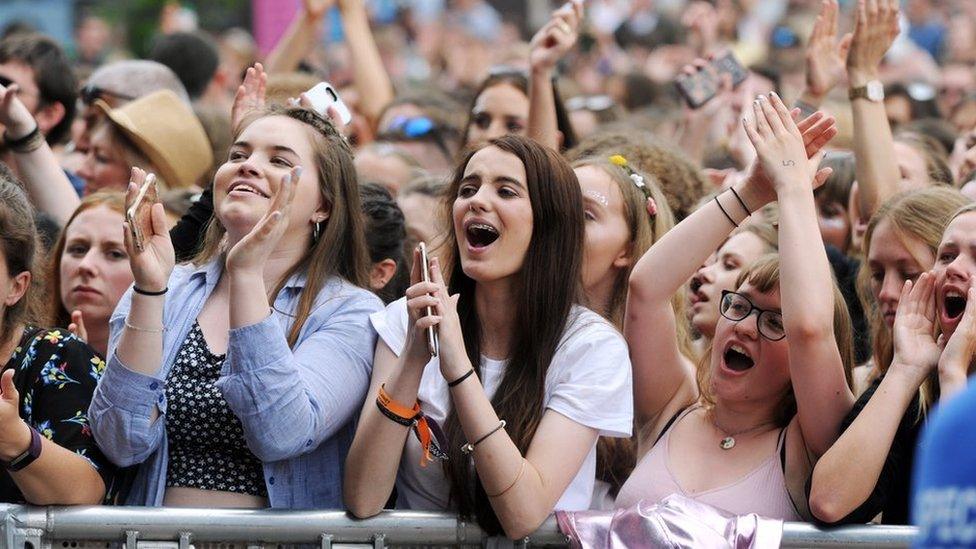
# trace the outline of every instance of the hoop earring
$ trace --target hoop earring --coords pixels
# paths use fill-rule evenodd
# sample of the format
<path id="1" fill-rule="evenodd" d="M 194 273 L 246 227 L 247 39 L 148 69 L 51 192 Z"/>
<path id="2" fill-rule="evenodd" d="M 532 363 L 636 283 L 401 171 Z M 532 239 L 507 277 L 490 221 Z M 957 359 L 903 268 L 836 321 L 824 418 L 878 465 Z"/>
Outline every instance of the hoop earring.
<path id="1" fill-rule="evenodd" d="M 321 233 L 321 222 L 317 222 L 313 223 L 313 231 L 312 237 L 313 235 L 313 242 L 317 242 L 319 240 Z"/>

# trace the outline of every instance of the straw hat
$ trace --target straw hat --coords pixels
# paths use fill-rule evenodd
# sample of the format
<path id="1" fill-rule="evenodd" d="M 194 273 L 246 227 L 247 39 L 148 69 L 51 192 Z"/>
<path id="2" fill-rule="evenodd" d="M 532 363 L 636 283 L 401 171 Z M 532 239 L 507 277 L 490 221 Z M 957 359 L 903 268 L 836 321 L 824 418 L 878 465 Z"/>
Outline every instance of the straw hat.
<path id="1" fill-rule="evenodd" d="M 103 112 L 116 128 L 122 131 L 155 166 L 162 178 L 170 188 L 188 187 L 195 184 L 210 168 L 213 162 L 212 148 L 204 129 L 190 107 L 181 101 L 175 93 L 169 90 L 161 90 L 132 101 L 116 109 L 112 109 L 108 104 L 101 100 L 95 102 L 96 107 Z"/>

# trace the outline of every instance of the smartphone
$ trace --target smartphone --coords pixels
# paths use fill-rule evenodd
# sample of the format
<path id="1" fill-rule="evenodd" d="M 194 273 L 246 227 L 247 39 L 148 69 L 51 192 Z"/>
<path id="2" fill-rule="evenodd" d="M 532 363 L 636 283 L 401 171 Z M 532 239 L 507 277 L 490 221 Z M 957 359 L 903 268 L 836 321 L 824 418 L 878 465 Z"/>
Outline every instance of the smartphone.
<path id="1" fill-rule="evenodd" d="M 713 98 L 718 93 L 720 76 L 727 73 L 731 78 L 733 88 L 738 87 L 748 76 L 748 71 L 730 51 L 722 56 L 711 61 L 708 67 L 691 75 L 682 74 L 676 80 L 676 87 L 691 108 L 695 109 L 699 108 Z"/>
<path id="2" fill-rule="evenodd" d="M 148 173 L 137 195 L 132 203 L 126 210 L 126 217 L 133 242 L 137 250 L 143 251 L 146 239 L 153 234 L 151 215 L 151 208 L 158 200 L 158 191 L 154 174 Z"/>
<path id="3" fill-rule="evenodd" d="M 438 354 L 439 345 L 436 327 L 427 328 L 427 341 L 429 353 L 432 357 L 436 357 Z M 420 242 L 419 246 L 421 254 L 421 266 L 423 281 L 429 283 L 431 279 L 429 271 L 429 263 L 426 245 L 424 242 Z M 427 307 L 425 312 L 427 316 L 431 316 L 435 314 L 431 307 Z"/>
<path id="4" fill-rule="evenodd" d="M 351 121 L 352 117 L 351 112 L 332 85 L 326 82 L 320 82 L 304 93 L 311 102 L 314 110 L 323 117 L 328 118 L 328 108 L 333 105 L 338 112 L 341 121 L 344 125 L 348 125 Z"/>

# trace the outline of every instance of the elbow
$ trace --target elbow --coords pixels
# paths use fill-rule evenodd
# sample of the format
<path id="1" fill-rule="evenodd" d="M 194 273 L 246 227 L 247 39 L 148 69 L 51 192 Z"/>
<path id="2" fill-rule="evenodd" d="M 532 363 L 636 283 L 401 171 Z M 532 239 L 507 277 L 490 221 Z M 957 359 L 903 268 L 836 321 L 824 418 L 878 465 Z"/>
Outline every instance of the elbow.
<path id="1" fill-rule="evenodd" d="M 827 495 L 819 494 L 814 490 L 809 497 L 809 505 L 810 511 L 814 518 L 821 522 L 828 524 L 833 524 L 843 519 L 846 515 L 839 501 Z"/>
<path id="2" fill-rule="evenodd" d="M 502 522 L 502 526 L 505 536 L 512 540 L 521 540 L 531 535 L 536 532 L 549 516 L 551 511 L 543 514 L 533 513 L 525 513 Z"/>
<path id="3" fill-rule="evenodd" d="M 350 489 L 347 487 L 344 491 L 344 503 L 348 512 L 358 519 L 366 519 L 375 516 L 380 513 L 383 509 L 384 502 L 370 501 L 369 494 L 363 494 L 361 490 Z"/>

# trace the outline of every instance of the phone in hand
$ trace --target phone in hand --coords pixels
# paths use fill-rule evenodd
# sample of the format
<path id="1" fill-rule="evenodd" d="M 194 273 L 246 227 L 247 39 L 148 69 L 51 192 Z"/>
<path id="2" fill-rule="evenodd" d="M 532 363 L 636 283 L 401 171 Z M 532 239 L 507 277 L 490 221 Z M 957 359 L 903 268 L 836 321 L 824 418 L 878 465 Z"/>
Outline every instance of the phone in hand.
<path id="1" fill-rule="evenodd" d="M 691 75 L 682 74 L 676 80 L 676 87 L 691 108 L 695 109 L 699 108 L 713 98 L 718 92 L 722 75 L 727 73 L 731 78 L 733 88 L 741 84 L 748 76 L 748 71 L 730 51 L 724 55 L 711 61 L 708 67 Z"/>
<path id="2" fill-rule="evenodd" d="M 144 250 L 146 241 L 153 233 L 151 214 L 151 208 L 158 200 L 158 192 L 155 174 L 149 173 L 132 203 L 126 210 L 126 218 L 135 248 L 140 251 Z"/>
<path id="3" fill-rule="evenodd" d="M 438 354 L 439 346 L 438 336 L 436 327 L 431 327 L 426 330 L 428 349 L 431 356 L 435 358 Z M 429 283 L 431 280 L 429 269 L 429 263 L 426 245 L 424 242 L 420 242 L 419 246 L 421 254 L 421 268 L 423 281 Z M 427 307 L 425 312 L 427 316 L 431 316 L 435 314 L 431 307 Z"/>
<path id="4" fill-rule="evenodd" d="M 311 103 L 314 110 L 321 116 L 325 118 L 329 118 L 328 109 L 330 106 L 335 107 L 339 115 L 342 124 L 347 125 L 351 122 L 352 118 L 351 112 L 332 85 L 327 82 L 320 82 L 307 91 L 305 93 Z"/>

